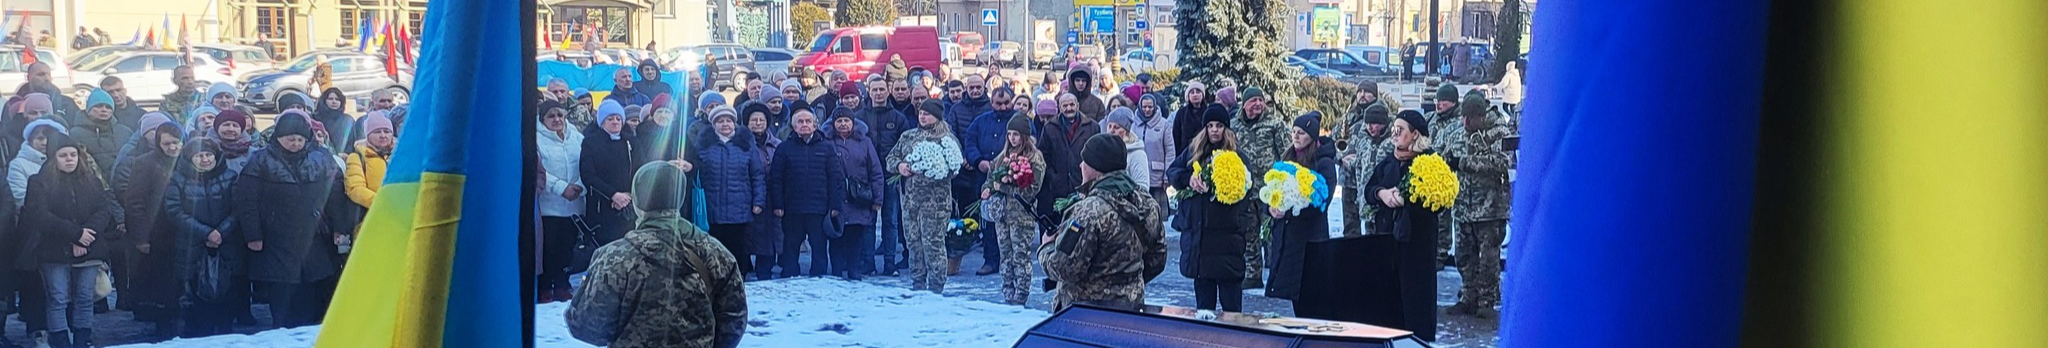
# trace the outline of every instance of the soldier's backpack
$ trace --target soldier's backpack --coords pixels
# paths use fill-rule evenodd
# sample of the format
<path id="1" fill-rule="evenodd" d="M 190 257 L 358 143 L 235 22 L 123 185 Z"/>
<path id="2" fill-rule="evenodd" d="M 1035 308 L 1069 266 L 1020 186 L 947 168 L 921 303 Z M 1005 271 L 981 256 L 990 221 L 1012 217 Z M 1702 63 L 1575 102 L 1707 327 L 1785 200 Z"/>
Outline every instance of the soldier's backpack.
<path id="1" fill-rule="evenodd" d="M 638 248 L 627 248 L 644 259 L 647 264 L 657 267 L 664 268 L 665 273 L 672 275 L 667 280 L 673 283 L 686 282 L 691 274 L 703 275 L 699 278 L 709 286 L 713 273 L 706 269 L 706 262 L 692 249 L 680 244 L 675 246 L 685 257 L 687 269 L 668 269 L 667 264 L 656 259 L 651 255 L 640 253 Z M 707 290 L 703 295 L 706 304 L 714 303 Z M 656 231 L 653 233 L 670 233 L 665 231 Z"/>

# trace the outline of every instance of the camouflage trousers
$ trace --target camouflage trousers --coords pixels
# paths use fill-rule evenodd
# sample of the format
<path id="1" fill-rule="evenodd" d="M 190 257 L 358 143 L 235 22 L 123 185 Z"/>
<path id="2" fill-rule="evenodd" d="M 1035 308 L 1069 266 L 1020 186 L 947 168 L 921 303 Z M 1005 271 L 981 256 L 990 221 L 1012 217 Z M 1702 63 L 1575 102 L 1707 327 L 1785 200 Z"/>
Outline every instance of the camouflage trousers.
<path id="1" fill-rule="evenodd" d="M 1342 233 L 1346 236 L 1357 236 L 1363 234 L 1365 229 L 1371 226 L 1365 222 L 1363 204 L 1366 204 L 1358 190 L 1351 187 L 1339 187 L 1339 193 L 1343 196 L 1342 203 L 1344 207 L 1342 221 Z"/>
<path id="2" fill-rule="evenodd" d="M 1033 271 L 1032 255 L 1038 241 L 1038 223 L 1031 209 L 1019 203 L 992 203 L 985 206 L 984 212 L 995 225 L 990 228 L 985 228 L 982 233 L 995 233 L 1001 249 L 1001 262 L 1000 273 L 1003 278 L 1001 291 L 1006 304 L 1023 305 L 1028 302 Z"/>
<path id="3" fill-rule="evenodd" d="M 1246 275 L 1243 281 L 1244 288 L 1263 288 L 1264 255 L 1266 236 L 1271 225 L 1271 217 L 1267 213 L 1263 205 L 1259 204 L 1256 208 L 1257 214 L 1244 214 L 1252 217 L 1252 223 L 1245 230 L 1245 247 Z"/>
<path id="4" fill-rule="evenodd" d="M 1504 239 L 1506 220 L 1468 222 L 1460 223 L 1458 240 L 1464 241 L 1458 247 L 1458 269 L 1463 280 L 1459 298 L 1461 303 L 1476 305 L 1482 308 L 1490 308 L 1500 304 L 1501 295 L 1500 290 L 1500 249 Z"/>
<path id="5" fill-rule="evenodd" d="M 1437 226 L 1438 232 L 1437 236 L 1438 240 L 1437 245 L 1437 260 L 1441 261 L 1451 259 L 1451 252 L 1454 247 L 1453 242 L 1454 228 L 1457 224 L 1453 216 L 1455 215 L 1454 210 L 1458 208 L 1454 206 L 1437 213 L 1439 222 Z M 1467 255 L 1460 252 L 1460 256 Z"/>
<path id="6" fill-rule="evenodd" d="M 947 225 L 950 218 L 953 205 L 948 191 L 942 188 L 934 190 L 918 190 L 906 186 L 903 201 L 905 205 L 903 212 L 903 236 L 909 256 L 913 289 L 942 293 L 947 277 L 947 252 L 945 242 L 947 238 Z"/>

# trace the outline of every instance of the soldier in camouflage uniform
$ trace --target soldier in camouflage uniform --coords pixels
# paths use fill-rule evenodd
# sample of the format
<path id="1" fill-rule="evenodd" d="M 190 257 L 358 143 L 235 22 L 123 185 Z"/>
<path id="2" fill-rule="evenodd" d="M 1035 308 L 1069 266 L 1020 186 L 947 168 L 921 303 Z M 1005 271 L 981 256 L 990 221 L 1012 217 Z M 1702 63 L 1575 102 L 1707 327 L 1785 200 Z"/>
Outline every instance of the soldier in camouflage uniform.
<path id="1" fill-rule="evenodd" d="M 1378 103 L 1372 103 L 1354 111 L 1358 114 L 1349 120 L 1354 122 L 1346 130 L 1352 134 L 1350 143 L 1340 158 L 1345 185 L 1350 189 L 1345 190 L 1344 235 L 1351 236 L 1371 233 L 1366 226 L 1370 226 L 1372 211 L 1377 205 L 1367 203 L 1363 198 L 1369 194 L 1358 191 L 1367 186 L 1366 181 L 1379 161 L 1392 152 L 1393 148 L 1388 128 L 1392 120 L 1388 107 Z"/>
<path id="2" fill-rule="evenodd" d="M 982 233 L 996 233 L 1001 252 L 1002 293 L 1007 304 L 1022 305 L 1027 304 L 1030 291 L 1029 285 L 1032 277 L 1031 251 L 1035 250 L 1034 237 L 1039 228 L 1032 200 L 1036 197 L 1044 179 L 1046 165 L 1042 155 L 1037 148 L 1031 130 L 1031 120 L 1027 117 L 1012 117 L 1006 125 L 1006 146 L 993 165 L 1004 169 L 1018 157 L 1026 158 L 1031 166 L 1032 179 L 1027 182 L 1014 182 L 1008 177 L 990 177 L 983 185 L 984 214 L 992 225 L 993 231 L 986 229 Z"/>
<path id="3" fill-rule="evenodd" d="M 1274 162 L 1281 158 L 1291 139 L 1287 122 L 1272 114 L 1267 104 L 1269 101 L 1263 90 L 1257 87 L 1244 88 L 1240 116 L 1231 120 L 1230 130 L 1239 136 L 1240 144 L 1239 153 L 1252 176 L 1249 187 L 1250 192 L 1258 192 L 1263 185 L 1261 178 Z M 1257 214 L 1254 222 L 1246 225 L 1246 275 L 1242 287 L 1250 289 L 1263 288 L 1262 276 L 1263 254 L 1261 231 L 1270 221 L 1270 216 Z M 1264 211 L 1265 207 L 1257 207 L 1254 211 Z"/>
<path id="4" fill-rule="evenodd" d="M 939 118 L 944 108 L 940 100 L 928 100 L 918 106 L 917 128 L 904 132 L 887 157 L 886 167 L 902 177 L 902 220 L 907 247 L 909 252 L 913 289 L 942 293 L 948 276 L 945 240 L 948 222 L 952 217 L 955 203 L 951 196 L 951 180 L 958 172 L 937 178 L 926 177 L 913 171 L 913 166 L 905 160 L 918 144 L 935 143 L 955 149 L 959 148 L 958 142 L 944 121 Z M 950 156 L 960 157 L 959 151 L 952 151 Z"/>
<path id="5" fill-rule="evenodd" d="M 1424 115 L 1430 122 L 1429 128 L 1433 133 L 1428 136 L 1430 147 L 1439 153 L 1456 153 L 1465 146 L 1466 129 L 1463 125 L 1463 117 L 1457 112 L 1458 96 L 1456 85 L 1444 82 L 1435 93 L 1435 105 L 1437 109 Z M 1457 210 L 1463 209 L 1464 204 L 1460 203 L 1439 213 L 1438 236 L 1438 256 L 1440 260 L 1449 260 L 1452 246 L 1452 227 L 1455 223 L 1454 218 Z M 1454 168 L 1454 173 L 1460 174 L 1460 187 L 1468 185 L 1460 172 Z"/>
<path id="6" fill-rule="evenodd" d="M 733 257 L 723 245 L 681 217 L 683 171 L 671 163 L 659 162 L 642 165 L 633 178 L 633 203 L 640 217 L 637 229 L 595 251 L 584 286 L 579 288 L 565 315 L 570 333 L 578 339 L 599 346 L 626 347 L 736 347 L 746 328 L 747 305 L 743 277 Z"/>
<path id="7" fill-rule="evenodd" d="M 160 104 L 159 112 L 164 113 L 172 119 L 182 123 L 195 116 L 190 112 L 196 108 L 195 102 L 197 101 L 199 92 L 194 80 L 194 74 L 190 66 L 181 66 L 174 69 L 173 82 L 179 87 L 173 93 L 165 94 Z"/>
<path id="8" fill-rule="evenodd" d="M 1084 303 L 1134 309 L 1143 304 L 1145 283 L 1164 271 L 1166 261 L 1165 238 L 1161 232 L 1162 213 L 1146 189 L 1135 184 L 1125 170 L 1124 142 L 1113 136 L 1104 134 L 1092 137 L 1085 143 L 1082 153 L 1084 183 L 1077 192 L 1079 199 L 1066 210 L 1067 219 L 1044 240 L 1039 253 L 1049 279 L 1057 283 L 1052 310 L 1056 312 L 1077 303 Z M 1107 173 L 1096 171 L 1095 167 L 1110 168 Z"/>
<path id="9" fill-rule="evenodd" d="M 1468 131 L 1465 143 L 1457 152 L 1447 153 L 1460 173 L 1461 190 L 1456 204 L 1461 207 L 1455 217 L 1462 242 L 1458 247 L 1458 268 L 1464 280 L 1459 303 L 1451 308 L 1450 313 L 1473 315 L 1488 319 L 1496 313 L 1492 308 L 1500 303 L 1500 266 L 1499 254 L 1509 213 L 1509 193 L 1508 172 L 1514 165 L 1501 142 L 1514 132 L 1501 121 L 1504 116 L 1498 109 L 1489 107 L 1486 99 L 1479 91 L 1473 91 L 1465 95 L 1460 107 L 1464 128 Z"/>

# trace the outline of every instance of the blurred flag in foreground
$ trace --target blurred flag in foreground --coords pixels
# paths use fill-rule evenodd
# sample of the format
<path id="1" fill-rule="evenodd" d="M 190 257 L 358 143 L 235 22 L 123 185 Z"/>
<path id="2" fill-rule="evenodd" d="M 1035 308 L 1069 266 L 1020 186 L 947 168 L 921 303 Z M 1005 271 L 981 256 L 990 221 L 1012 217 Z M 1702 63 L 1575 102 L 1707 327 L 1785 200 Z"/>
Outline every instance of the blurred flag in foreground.
<path id="1" fill-rule="evenodd" d="M 432 3 L 425 19 L 428 36 L 417 73 L 412 119 L 405 123 L 384 184 L 367 216 L 316 345 L 320 347 L 518 347 L 524 340 L 522 307 L 531 305 L 521 297 L 519 242 L 522 160 L 521 151 L 470 151 L 474 149 L 517 147 L 522 141 L 521 122 L 504 122 L 491 117 L 523 114 L 522 63 L 526 59 L 519 30 L 475 31 L 468 28 L 521 28 L 520 1 L 445 0 Z"/>

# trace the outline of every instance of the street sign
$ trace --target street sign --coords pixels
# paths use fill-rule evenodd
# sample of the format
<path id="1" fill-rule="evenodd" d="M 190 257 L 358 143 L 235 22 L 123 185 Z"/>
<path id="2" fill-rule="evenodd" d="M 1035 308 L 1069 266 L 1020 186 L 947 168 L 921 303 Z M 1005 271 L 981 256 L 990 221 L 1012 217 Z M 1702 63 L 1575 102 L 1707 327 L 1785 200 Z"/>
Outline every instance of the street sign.
<path id="1" fill-rule="evenodd" d="M 1066 32 L 1066 43 L 1070 45 L 1077 44 L 1079 40 L 1079 36 L 1077 31 L 1069 30 L 1071 31 Z"/>
<path id="2" fill-rule="evenodd" d="M 1113 7 L 1096 6 L 1087 8 L 1088 20 L 1092 22 L 1092 26 L 1093 32 L 1104 33 L 1111 33 L 1116 32 L 1115 22 L 1116 14 Z"/>
<path id="3" fill-rule="evenodd" d="M 1147 21 L 1141 20 L 1135 20 L 1134 23 L 1134 28 L 1140 30 L 1147 30 L 1148 28 Z"/>
<path id="4" fill-rule="evenodd" d="M 998 26 L 998 13 L 997 9 L 983 9 L 981 12 L 981 24 L 985 26 Z"/>

